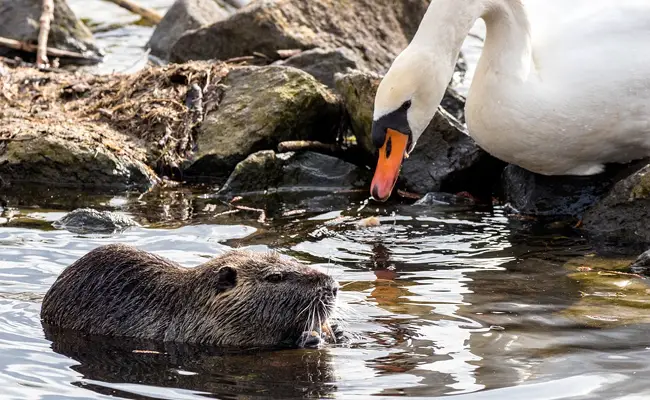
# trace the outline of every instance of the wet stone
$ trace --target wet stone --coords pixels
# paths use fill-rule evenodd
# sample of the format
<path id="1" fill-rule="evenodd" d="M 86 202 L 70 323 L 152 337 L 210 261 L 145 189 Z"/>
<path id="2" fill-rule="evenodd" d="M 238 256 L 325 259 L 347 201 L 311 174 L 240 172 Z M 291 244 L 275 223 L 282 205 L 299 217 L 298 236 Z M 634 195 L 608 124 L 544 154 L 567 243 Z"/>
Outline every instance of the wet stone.
<path id="1" fill-rule="evenodd" d="M 125 230 L 129 227 L 138 226 L 140 225 L 130 217 L 119 213 L 108 211 L 100 211 L 90 208 L 81 208 L 73 211 L 67 214 L 59 220 L 51 224 L 58 229 L 64 229 L 74 233 L 82 234 L 85 233 L 112 233 Z"/>
<path id="2" fill-rule="evenodd" d="M 221 194 L 231 194 L 272 190 L 309 191 L 324 191 L 357 189 L 367 187 L 371 177 L 369 172 L 357 166 L 334 157 L 314 152 L 285 153 L 277 154 L 272 151 L 262 151 L 251 155 L 238 164 L 226 183 L 220 191 Z"/>

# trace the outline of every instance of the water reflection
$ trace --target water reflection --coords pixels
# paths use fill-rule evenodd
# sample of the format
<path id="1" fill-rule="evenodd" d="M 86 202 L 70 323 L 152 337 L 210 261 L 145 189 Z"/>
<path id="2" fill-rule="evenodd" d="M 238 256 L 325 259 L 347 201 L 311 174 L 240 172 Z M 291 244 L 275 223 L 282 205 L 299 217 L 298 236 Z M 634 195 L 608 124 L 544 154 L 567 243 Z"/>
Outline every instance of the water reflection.
<path id="1" fill-rule="evenodd" d="M 0 385 L 8 388 L 7 398 L 88 398 L 245 398 L 370 398 L 456 396 L 461 399 L 524 398 L 615 398 L 616 391 L 640 396 L 648 392 L 650 385 L 633 378 L 648 369 L 648 286 L 645 280 L 622 272 L 628 260 L 599 259 L 570 228 L 509 219 L 499 208 L 418 207 L 400 203 L 369 207 L 363 194 L 343 193 L 313 196 L 267 196 L 240 199 L 240 204 L 268 209 L 268 220 L 260 222 L 254 213 L 219 214 L 233 205 L 212 195 L 180 190 L 73 200 L 76 207 L 92 205 L 127 212 L 146 226 L 115 235 L 80 235 L 44 228 L 67 208 L 62 197 L 53 197 L 51 202 L 21 200 L 20 207 L 11 198 L 0 233 L 0 379 Z M 232 247 L 271 248 L 299 258 L 335 276 L 342 285 L 342 312 L 353 340 L 349 346 L 331 346 L 319 351 L 302 350 L 226 353 L 215 350 L 99 338 L 43 331 L 38 316 L 42 296 L 63 268 L 98 245 L 113 242 L 128 242 L 191 267 Z M 369 216 L 378 216 L 381 225 L 359 223 Z"/>
<path id="2" fill-rule="evenodd" d="M 84 378 L 72 384 L 106 395 L 128 396 L 129 388 L 137 385 L 139 393 L 146 393 L 148 387 L 157 388 L 158 393 L 177 394 L 179 389 L 188 397 L 190 393 L 210 394 L 219 398 L 238 398 L 242 396 L 296 398 L 319 398 L 326 397 L 336 390 L 335 382 L 336 370 L 328 350 L 302 351 L 298 350 L 272 351 L 225 352 L 215 349 L 168 343 L 164 345 L 142 341 L 118 339 L 82 335 L 45 328 L 45 337 L 52 342 L 52 350 L 74 360 L 79 364 L 70 367 Z M 164 392 L 159 388 L 172 389 Z"/>

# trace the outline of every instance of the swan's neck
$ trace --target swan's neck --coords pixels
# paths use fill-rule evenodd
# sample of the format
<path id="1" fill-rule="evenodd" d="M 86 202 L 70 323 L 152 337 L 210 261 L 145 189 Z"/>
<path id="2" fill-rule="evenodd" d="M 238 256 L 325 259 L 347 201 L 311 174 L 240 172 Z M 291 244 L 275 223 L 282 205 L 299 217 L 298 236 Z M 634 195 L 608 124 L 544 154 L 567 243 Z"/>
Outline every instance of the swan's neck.
<path id="1" fill-rule="evenodd" d="M 444 60 L 445 73 L 452 74 L 463 43 L 469 32 L 477 20 L 481 18 L 485 21 L 487 30 L 483 52 L 477 68 L 477 74 L 494 74 L 502 78 L 527 79 L 532 67 L 532 53 L 530 27 L 525 10 L 520 0 L 432 0 L 418 31 L 412 42 L 413 47 L 429 51 L 437 60 Z"/>
<path id="2" fill-rule="evenodd" d="M 481 16 L 486 24 L 486 37 L 483 52 L 477 68 L 476 75 L 483 77 L 490 74 L 501 79 L 513 79 L 517 81 L 526 81 L 529 77 L 533 67 L 533 59 L 530 26 L 524 7 L 519 0 L 485 0 L 490 5 Z"/>

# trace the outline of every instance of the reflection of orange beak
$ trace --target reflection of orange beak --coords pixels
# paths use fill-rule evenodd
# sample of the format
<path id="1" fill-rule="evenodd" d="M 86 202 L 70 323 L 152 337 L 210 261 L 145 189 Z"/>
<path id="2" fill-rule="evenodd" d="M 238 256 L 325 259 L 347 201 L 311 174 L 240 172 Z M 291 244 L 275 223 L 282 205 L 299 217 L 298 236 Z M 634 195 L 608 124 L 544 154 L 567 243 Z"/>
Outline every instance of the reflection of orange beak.
<path id="1" fill-rule="evenodd" d="M 391 129 L 387 129 L 386 139 L 379 152 L 379 157 L 373 180 L 371 184 L 371 194 L 373 198 L 378 201 L 386 201 L 390 196 L 399 174 L 400 169 L 405 153 L 409 137 L 406 135 Z"/>

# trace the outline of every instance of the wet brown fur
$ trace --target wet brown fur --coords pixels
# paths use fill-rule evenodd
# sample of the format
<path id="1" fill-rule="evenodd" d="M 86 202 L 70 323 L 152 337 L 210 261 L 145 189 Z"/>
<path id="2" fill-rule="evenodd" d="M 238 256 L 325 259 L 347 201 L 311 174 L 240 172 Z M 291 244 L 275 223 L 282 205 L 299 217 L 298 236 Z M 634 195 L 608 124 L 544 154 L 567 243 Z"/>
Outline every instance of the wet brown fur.
<path id="1" fill-rule="evenodd" d="M 294 343 L 304 331 L 320 329 L 334 307 L 338 285 L 331 277 L 297 261 L 284 259 L 274 253 L 256 253 L 239 250 L 233 250 L 193 268 L 186 268 L 169 260 L 127 245 L 114 244 L 100 247 L 88 253 L 63 271 L 44 298 L 41 313 L 43 324 L 95 334 L 234 347 L 271 346 Z"/>

